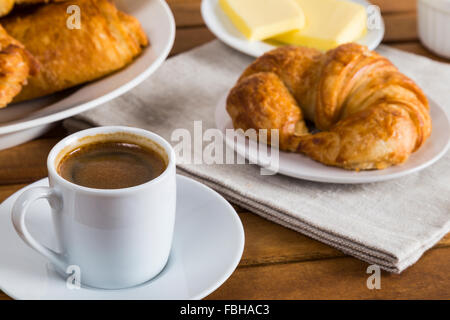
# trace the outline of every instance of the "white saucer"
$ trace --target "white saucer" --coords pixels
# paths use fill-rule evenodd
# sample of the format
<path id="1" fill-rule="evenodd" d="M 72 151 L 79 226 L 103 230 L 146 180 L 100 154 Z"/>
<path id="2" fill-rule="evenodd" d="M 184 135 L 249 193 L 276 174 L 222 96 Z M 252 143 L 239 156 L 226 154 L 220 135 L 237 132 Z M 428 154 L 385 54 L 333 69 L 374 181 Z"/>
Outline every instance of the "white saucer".
<path id="1" fill-rule="evenodd" d="M 243 253 L 244 243 L 244 233 L 242 224 L 236 212 L 224 198 L 211 189 L 191 179 L 177 175 L 177 207 L 174 242 L 169 262 L 163 271 L 155 278 L 137 287 L 120 290 L 105 290 L 81 287 L 80 289 L 67 289 L 65 281 L 43 257 L 27 246 L 19 237 L 13 228 L 10 216 L 11 208 L 16 198 L 27 188 L 31 186 L 48 186 L 48 179 L 43 179 L 15 193 L 0 205 L 0 289 L 13 298 L 18 299 L 164 299 L 201 299 L 215 290 L 230 276 L 237 266 Z M 56 250 L 49 207 L 45 201 L 38 201 L 30 210 L 27 224 L 32 234 L 49 247 Z"/>
<path id="2" fill-rule="evenodd" d="M 130 65 L 104 78 L 42 98 L 18 103 L 7 107 L 0 110 L 0 150 L 14 146 L 36 138 L 48 130 L 54 122 L 70 117 L 105 103 L 132 89 L 147 78 L 158 69 L 165 60 L 173 46 L 176 28 L 172 13 L 166 2 L 162 0 L 114 0 L 118 8 L 134 16 L 138 19 L 149 38 L 151 45 L 143 50 L 142 54 L 137 57 Z"/>
<path id="3" fill-rule="evenodd" d="M 431 165 L 438 160 L 446 153 L 450 146 L 450 122 L 443 108 L 429 98 L 433 129 L 430 137 L 418 151 L 412 154 L 404 164 L 387 168 L 383 170 L 373 170 L 357 172 L 324 165 L 300 154 L 279 151 L 279 166 L 278 173 L 301 179 L 320 182 L 354 184 L 376 182 L 389 180 L 401 177 L 421 170 Z M 263 167 L 267 167 L 267 163 L 257 157 L 258 152 L 257 145 L 249 144 L 247 139 L 238 139 L 236 143 L 232 138 L 226 139 L 225 137 L 226 144 L 237 152 L 240 156 L 244 157 L 250 161 Z M 226 110 L 226 95 L 218 103 L 216 108 L 215 119 L 217 128 L 223 133 L 228 129 L 233 129 L 232 121 Z"/>
<path id="4" fill-rule="evenodd" d="M 217 0 L 202 0 L 201 9 L 202 17 L 210 31 L 219 39 L 231 47 L 239 51 L 254 57 L 258 57 L 266 52 L 276 48 L 276 46 L 262 41 L 258 41 L 250 42 L 238 31 L 220 7 Z M 379 11 L 375 11 L 375 19 L 381 23 L 378 29 L 368 30 L 365 36 L 358 40 L 357 43 L 367 46 L 370 50 L 374 50 L 381 42 L 384 36 L 385 29 L 383 20 Z M 365 0 L 350 0 L 361 4 L 366 7 L 372 4 Z"/>

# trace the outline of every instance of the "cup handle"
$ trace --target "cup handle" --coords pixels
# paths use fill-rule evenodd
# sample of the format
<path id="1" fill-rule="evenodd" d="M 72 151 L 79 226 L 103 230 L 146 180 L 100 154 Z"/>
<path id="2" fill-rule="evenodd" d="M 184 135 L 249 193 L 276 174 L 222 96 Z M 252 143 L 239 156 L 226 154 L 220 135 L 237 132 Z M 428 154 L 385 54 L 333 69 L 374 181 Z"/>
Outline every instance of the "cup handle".
<path id="1" fill-rule="evenodd" d="M 25 217 L 29 206 L 35 201 L 42 198 L 47 200 L 53 210 L 58 211 L 62 208 L 62 201 L 60 197 L 53 188 L 47 187 L 35 187 L 27 190 L 21 194 L 15 202 L 12 211 L 12 222 L 16 231 L 26 244 L 41 254 L 62 271 L 65 272 L 68 264 L 65 260 L 63 255 L 52 250 L 39 243 L 29 232 L 25 223 Z"/>

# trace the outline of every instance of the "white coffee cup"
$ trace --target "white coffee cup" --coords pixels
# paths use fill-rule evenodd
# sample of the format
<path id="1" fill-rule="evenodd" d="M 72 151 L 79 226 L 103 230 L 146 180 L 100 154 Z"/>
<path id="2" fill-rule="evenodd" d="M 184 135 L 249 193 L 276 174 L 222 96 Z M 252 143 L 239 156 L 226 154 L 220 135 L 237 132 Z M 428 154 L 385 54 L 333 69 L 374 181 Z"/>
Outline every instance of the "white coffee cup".
<path id="1" fill-rule="evenodd" d="M 28 189 L 17 199 L 12 211 L 12 222 L 19 236 L 31 247 L 53 263 L 58 271 L 68 277 L 68 272 L 79 271 L 76 275 L 84 285 L 100 288 L 115 289 L 130 287 L 146 282 L 161 272 L 167 262 L 171 248 L 175 218 L 176 198 L 176 181 L 175 154 L 170 144 L 158 135 L 142 129 L 118 126 L 93 128 L 75 133 L 60 141 L 50 152 L 47 161 L 50 187 L 36 187 Z M 147 144 L 156 149 L 167 162 L 167 166 L 164 172 L 156 178 L 138 186 L 120 189 L 96 189 L 84 187 L 70 182 L 59 175 L 57 171 L 58 162 L 64 154 L 76 146 L 106 138 L 116 140 L 119 136 L 127 141 Z M 30 234 L 25 224 L 27 209 L 35 201 L 42 198 L 47 199 L 52 209 L 54 225 L 61 252 L 56 252 L 42 245 Z M 52 231 L 49 225 L 48 233 Z"/>

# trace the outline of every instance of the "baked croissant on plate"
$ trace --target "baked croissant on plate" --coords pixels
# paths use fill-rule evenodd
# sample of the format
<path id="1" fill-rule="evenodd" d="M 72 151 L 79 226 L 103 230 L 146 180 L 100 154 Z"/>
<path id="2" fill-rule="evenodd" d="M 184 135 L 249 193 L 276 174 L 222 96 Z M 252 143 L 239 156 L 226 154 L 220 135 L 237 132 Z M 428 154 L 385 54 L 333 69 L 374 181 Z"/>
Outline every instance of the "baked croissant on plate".
<path id="1" fill-rule="evenodd" d="M 410 79 L 404 75 L 387 59 L 363 46 L 349 42 L 325 53 L 310 48 L 300 47 L 282 47 L 267 53 L 258 59 L 246 69 L 227 98 L 227 110 L 236 129 L 279 129 L 279 146 L 281 150 L 302 153 L 323 164 L 356 170 L 381 169 L 402 163 L 427 140 L 430 135 L 432 126 L 427 99 L 421 89 Z M 310 134 L 304 120 L 312 121 L 321 132 Z"/>
<path id="2" fill-rule="evenodd" d="M 81 29 L 69 29 L 66 24 L 69 15 L 67 11 L 67 3 L 52 3 L 34 8 L 25 12 L 19 12 L 1 19 L 0 22 L 11 36 L 21 42 L 40 64 L 40 72 L 28 79 L 28 83 L 14 101 L 21 101 L 43 96 L 90 81 L 100 78 L 125 66 L 141 53 L 143 47 L 148 45 L 148 40 L 138 20 L 118 10 L 113 3 L 107 0 L 75 0 L 68 3 L 79 6 L 81 17 Z"/>
<path id="3" fill-rule="evenodd" d="M 27 79 L 30 74 L 35 74 L 38 70 L 38 63 L 24 47 L 21 43 L 9 36 L 4 29 L 0 25 L 0 108 L 4 107 L 13 100 L 13 99 L 21 90 L 23 85 L 27 84 Z"/>

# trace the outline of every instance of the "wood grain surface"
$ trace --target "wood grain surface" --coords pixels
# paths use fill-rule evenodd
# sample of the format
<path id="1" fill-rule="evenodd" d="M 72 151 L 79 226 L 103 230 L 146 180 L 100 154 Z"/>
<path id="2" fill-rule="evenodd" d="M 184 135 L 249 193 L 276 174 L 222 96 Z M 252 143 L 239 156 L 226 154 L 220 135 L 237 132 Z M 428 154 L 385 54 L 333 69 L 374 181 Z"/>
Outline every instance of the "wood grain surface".
<path id="1" fill-rule="evenodd" d="M 237 208 L 244 226 L 246 243 L 243 256 L 239 266 L 232 276 L 219 288 L 206 299 L 450 299 L 450 234 L 443 238 L 435 247 L 431 249 L 414 265 L 401 274 L 382 273 L 380 290 L 369 290 L 366 285 L 368 264 L 348 256 L 333 248 L 290 230 L 263 219 L 258 216 Z M 49 151 L 56 142 L 67 134 L 60 124 L 43 137 L 22 145 L 0 152 L 0 201 L 26 185 L 46 176 L 46 158 Z M 448 63 L 449 61 L 436 56 L 421 45 L 417 38 L 416 25 L 416 0 L 377 0 L 372 2 L 380 7 L 386 26 L 385 43 L 396 48 Z M 204 25 L 200 12 L 200 0 L 167 0 L 174 13 L 177 25 L 176 41 L 171 56 L 186 51 L 216 38 Z M 0 291 L 0 300 L 10 298 Z"/>

